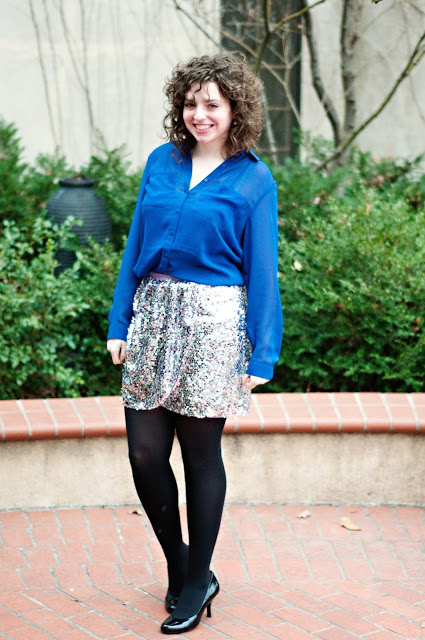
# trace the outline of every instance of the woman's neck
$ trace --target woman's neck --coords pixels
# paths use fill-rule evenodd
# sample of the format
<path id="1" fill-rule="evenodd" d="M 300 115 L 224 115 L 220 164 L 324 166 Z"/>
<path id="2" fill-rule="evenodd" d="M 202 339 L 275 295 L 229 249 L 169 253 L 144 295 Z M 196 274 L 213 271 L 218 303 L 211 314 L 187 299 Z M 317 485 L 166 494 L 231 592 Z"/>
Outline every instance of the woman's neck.
<path id="1" fill-rule="evenodd" d="M 197 159 L 201 161 L 206 163 L 211 162 L 223 162 L 227 157 L 225 146 L 221 144 L 213 147 L 209 147 L 206 145 L 201 144 L 197 144 L 193 149 L 191 154 L 193 159 Z"/>

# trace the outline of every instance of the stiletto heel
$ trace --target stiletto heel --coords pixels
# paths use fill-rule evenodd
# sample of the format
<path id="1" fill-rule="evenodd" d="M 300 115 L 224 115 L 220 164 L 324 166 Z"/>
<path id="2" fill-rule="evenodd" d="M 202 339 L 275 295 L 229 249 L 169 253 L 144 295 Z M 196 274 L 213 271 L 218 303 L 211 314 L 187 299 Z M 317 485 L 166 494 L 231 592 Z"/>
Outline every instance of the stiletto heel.
<path id="1" fill-rule="evenodd" d="M 162 623 L 161 628 L 162 633 L 167 634 L 177 634 L 186 632 L 196 627 L 199 623 L 205 608 L 207 611 L 207 617 L 211 617 L 211 604 L 213 600 L 219 592 L 220 588 L 217 579 L 213 573 L 203 601 L 198 611 L 193 615 L 189 617 L 181 619 L 175 617 L 174 613 L 171 615 Z"/>

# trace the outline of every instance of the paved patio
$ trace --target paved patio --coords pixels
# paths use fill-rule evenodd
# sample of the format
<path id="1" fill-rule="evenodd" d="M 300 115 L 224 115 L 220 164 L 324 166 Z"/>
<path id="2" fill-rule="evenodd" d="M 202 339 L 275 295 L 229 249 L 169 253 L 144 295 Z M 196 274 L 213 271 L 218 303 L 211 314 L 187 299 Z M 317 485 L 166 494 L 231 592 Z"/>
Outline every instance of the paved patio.
<path id="1" fill-rule="evenodd" d="M 197 629 L 184 636 L 199 640 L 354 640 L 425 639 L 425 509 L 408 507 L 390 508 L 385 507 L 274 505 L 227 505 L 214 558 L 214 567 L 221 584 L 221 591 L 214 602 L 211 620 L 205 617 Z M 14 511 L 0 512 L 0 637 L 15 640 L 160 639 L 159 623 L 166 617 L 162 602 L 165 590 L 165 567 L 160 550 L 143 515 L 136 514 L 133 507 L 108 507 Z M 345 516 L 362 529 L 354 532 L 342 527 L 340 521 Z M 305 519 L 297 517 L 307 509 L 311 515 Z"/>

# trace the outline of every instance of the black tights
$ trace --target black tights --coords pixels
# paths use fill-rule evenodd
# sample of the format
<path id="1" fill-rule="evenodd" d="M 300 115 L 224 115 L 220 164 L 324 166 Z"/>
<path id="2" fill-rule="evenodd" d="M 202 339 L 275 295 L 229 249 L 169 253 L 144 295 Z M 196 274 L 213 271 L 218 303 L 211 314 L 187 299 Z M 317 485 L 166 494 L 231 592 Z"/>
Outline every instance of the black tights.
<path id="1" fill-rule="evenodd" d="M 151 410 L 135 410 L 126 408 L 125 412 L 129 454 L 136 490 L 167 560 L 170 594 L 180 597 L 175 613 L 176 617 L 185 617 L 193 614 L 200 606 L 210 579 L 209 567 L 220 525 L 226 489 L 226 478 L 221 453 L 221 439 L 225 418 L 197 418 L 180 415 L 161 407 Z M 178 493 L 176 481 L 169 460 L 175 431 L 180 444 L 184 466 L 189 540 L 189 551 L 183 543 L 178 505 Z"/>

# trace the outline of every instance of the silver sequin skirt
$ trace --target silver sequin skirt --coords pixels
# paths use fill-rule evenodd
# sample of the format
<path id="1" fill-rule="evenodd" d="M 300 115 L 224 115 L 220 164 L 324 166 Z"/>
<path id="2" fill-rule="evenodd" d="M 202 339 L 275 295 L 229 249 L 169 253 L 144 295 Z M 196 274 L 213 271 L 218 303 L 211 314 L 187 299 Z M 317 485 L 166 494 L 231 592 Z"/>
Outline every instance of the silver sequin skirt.
<path id="1" fill-rule="evenodd" d="M 128 331 L 126 357 L 123 372 L 122 394 L 124 406 L 135 409 L 151 409 L 161 406 L 178 413 L 198 417 L 225 417 L 229 415 L 248 413 L 250 400 L 250 391 L 242 387 L 241 383 L 251 354 L 251 348 L 246 331 L 246 294 L 244 286 L 212 286 L 177 280 L 161 280 L 147 275 L 142 280 L 136 292 L 133 303 L 134 315 Z"/>

